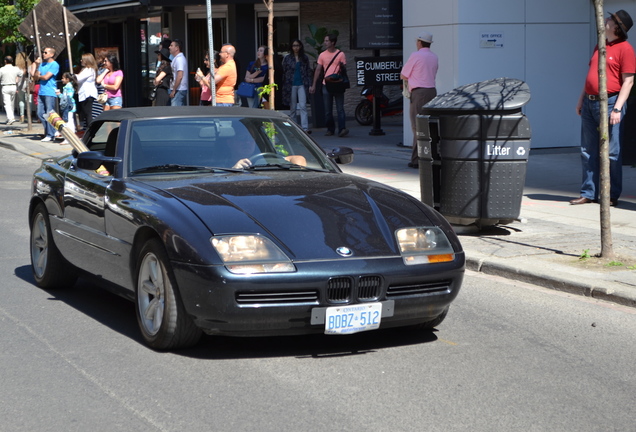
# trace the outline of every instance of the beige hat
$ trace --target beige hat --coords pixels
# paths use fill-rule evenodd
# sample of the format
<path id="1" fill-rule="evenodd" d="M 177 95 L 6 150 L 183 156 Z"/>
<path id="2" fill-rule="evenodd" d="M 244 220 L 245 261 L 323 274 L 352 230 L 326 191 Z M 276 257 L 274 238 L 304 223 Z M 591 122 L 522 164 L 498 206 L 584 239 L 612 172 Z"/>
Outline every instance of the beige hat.
<path id="1" fill-rule="evenodd" d="M 431 33 L 427 32 L 423 32 L 415 39 L 418 40 L 428 43 L 432 43 L 433 41 L 433 37 Z"/>

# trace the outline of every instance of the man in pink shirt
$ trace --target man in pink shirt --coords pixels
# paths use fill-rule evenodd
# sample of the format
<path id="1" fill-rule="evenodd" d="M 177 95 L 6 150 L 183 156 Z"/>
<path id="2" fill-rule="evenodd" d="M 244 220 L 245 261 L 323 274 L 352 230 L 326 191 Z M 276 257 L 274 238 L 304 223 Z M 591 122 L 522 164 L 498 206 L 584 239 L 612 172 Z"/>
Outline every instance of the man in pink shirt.
<path id="1" fill-rule="evenodd" d="M 413 147 L 411 161 L 408 166 L 412 168 L 418 168 L 417 144 L 416 135 L 416 117 L 422 107 L 436 96 L 435 79 L 438 68 L 438 56 L 430 50 L 430 46 L 433 40 L 432 34 L 424 32 L 417 37 L 416 41 L 417 51 L 411 55 L 401 71 L 401 78 L 408 81 L 408 86 L 411 93 L 410 104 L 410 119 L 413 136 Z"/>

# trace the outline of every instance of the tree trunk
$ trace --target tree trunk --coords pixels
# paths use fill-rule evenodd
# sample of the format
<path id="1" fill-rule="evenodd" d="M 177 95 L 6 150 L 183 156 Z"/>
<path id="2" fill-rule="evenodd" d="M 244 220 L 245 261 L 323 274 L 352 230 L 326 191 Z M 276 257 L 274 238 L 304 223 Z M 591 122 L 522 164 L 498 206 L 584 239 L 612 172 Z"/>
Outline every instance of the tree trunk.
<path id="1" fill-rule="evenodd" d="M 274 0 L 263 0 L 264 3 L 268 10 L 268 45 L 269 83 L 270 87 L 269 100 L 269 109 L 275 110 L 275 71 L 273 37 L 273 25 L 274 13 L 273 9 L 274 5 Z"/>
<path id="2" fill-rule="evenodd" d="M 610 174 L 609 151 L 609 127 L 606 66 L 606 53 L 605 22 L 603 10 L 604 0 L 594 0 L 597 29 L 598 43 L 598 68 L 599 80 L 600 114 L 599 136 L 600 140 L 599 152 L 600 164 L 600 210 L 601 232 L 601 257 L 606 258 L 611 258 L 614 256 L 611 227 L 610 200 Z"/>

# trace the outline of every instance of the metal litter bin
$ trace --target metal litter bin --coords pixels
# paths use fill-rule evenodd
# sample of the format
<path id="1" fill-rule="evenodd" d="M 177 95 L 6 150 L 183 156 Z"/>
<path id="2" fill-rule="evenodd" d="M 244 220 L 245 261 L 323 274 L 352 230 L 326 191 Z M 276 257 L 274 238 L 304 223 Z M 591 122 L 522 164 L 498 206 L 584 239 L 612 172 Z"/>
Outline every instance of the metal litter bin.
<path id="1" fill-rule="evenodd" d="M 438 96 L 423 107 L 423 114 L 418 117 L 416 126 L 420 161 L 420 182 L 422 186 L 422 200 L 430 204 L 431 196 L 434 206 L 452 223 L 458 225 L 475 225 L 479 227 L 509 223 L 519 218 L 521 202 L 525 180 L 531 133 L 529 121 L 521 110 L 530 100 L 530 91 L 526 83 L 517 79 L 499 78 L 459 87 L 452 91 Z"/>

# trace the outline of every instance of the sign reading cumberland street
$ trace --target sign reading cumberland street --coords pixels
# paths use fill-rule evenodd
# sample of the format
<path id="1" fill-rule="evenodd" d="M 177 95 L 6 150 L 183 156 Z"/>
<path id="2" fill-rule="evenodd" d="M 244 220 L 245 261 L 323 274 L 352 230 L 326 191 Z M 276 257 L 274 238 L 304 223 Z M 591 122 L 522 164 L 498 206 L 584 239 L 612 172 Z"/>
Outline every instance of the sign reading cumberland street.
<path id="1" fill-rule="evenodd" d="M 402 49 L 402 0 L 355 0 L 353 20 L 354 20 L 353 47 L 357 49 Z"/>
<path id="2" fill-rule="evenodd" d="M 403 66 L 403 61 L 401 56 L 386 56 L 384 57 L 355 57 L 356 73 L 355 81 L 358 86 L 373 85 L 392 85 L 403 84 L 399 76 Z"/>

